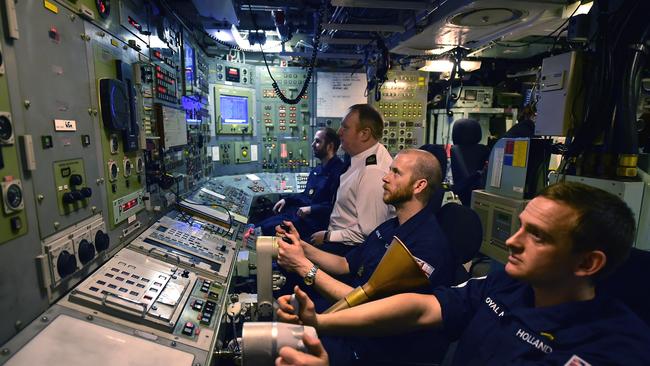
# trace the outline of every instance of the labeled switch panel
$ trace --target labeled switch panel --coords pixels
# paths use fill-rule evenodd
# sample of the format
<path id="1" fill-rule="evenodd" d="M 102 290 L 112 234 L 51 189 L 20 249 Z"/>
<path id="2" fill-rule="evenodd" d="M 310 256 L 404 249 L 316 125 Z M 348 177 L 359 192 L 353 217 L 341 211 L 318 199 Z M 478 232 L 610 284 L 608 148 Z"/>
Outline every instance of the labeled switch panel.
<path id="1" fill-rule="evenodd" d="M 57 196 L 57 200 L 60 214 L 65 215 L 71 212 L 84 208 L 88 205 L 88 200 L 93 194 L 92 188 L 88 187 L 84 167 L 83 159 L 74 159 L 70 160 L 54 162 L 54 174 Z"/>
<path id="2" fill-rule="evenodd" d="M 384 127 L 382 141 L 389 151 L 394 154 L 405 148 L 416 148 L 424 144 L 426 129 L 426 109 L 428 85 L 428 73 L 412 71 L 388 71 L 388 81 L 383 84 L 381 90 L 381 99 L 378 103 L 372 97 L 368 99 L 384 117 Z"/>
<path id="3" fill-rule="evenodd" d="M 273 86 L 273 82 L 265 68 L 258 68 L 258 75 L 259 84 L 258 91 L 258 98 L 261 102 L 259 113 L 260 118 L 261 154 L 260 158 L 263 170 L 270 172 L 305 171 L 309 169 L 311 154 L 311 143 L 314 131 L 311 127 L 311 98 L 314 88 L 310 85 L 305 93 L 297 104 L 288 104 L 278 97 Z M 277 82 L 277 86 L 287 98 L 296 98 L 301 91 L 307 77 L 307 73 L 304 69 L 292 67 L 271 67 L 270 71 Z"/>

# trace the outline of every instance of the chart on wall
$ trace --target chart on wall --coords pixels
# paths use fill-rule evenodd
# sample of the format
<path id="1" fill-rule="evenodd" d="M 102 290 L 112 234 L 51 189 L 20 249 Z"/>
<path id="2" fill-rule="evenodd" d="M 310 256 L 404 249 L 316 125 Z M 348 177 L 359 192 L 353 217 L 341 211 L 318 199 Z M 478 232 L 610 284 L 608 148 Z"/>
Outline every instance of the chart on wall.
<path id="1" fill-rule="evenodd" d="M 340 118 L 344 116 L 348 108 L 352 105 L 367 102 L 367 98 L 365 92 L 367 82 L 366 75 L 362 73 L 336 72 L 319 72 L 317 75 L 317 117 L 329 117 Z"/>

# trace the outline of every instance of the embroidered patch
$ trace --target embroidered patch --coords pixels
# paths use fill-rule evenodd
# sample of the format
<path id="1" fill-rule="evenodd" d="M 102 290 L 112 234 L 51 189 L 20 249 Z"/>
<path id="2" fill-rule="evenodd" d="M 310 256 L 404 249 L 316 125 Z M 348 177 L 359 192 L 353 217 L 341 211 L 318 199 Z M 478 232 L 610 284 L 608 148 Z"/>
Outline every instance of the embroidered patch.
<path id="1" fill-rule="evenodd" d="M 420 267 L 427 277 L 428 278 L 430 277 L 435 270 L 435 268 L 426 262 L 414 256 L 414 258 Z"/>
<path id="2" fill-rule="evenodd" d="M 573 355 L 564 365 L 565 366 L 591 366 L 591 364 L 587 362 L 578 356 L 577 355 Z"/>
<path id="3" fill-rule="evenodd" d="M 361 265 L 358 270 L 357 272 L 357 276 L 360 277 L 362 277 L 364 272 L 364 267 L 365 266 Z"/>

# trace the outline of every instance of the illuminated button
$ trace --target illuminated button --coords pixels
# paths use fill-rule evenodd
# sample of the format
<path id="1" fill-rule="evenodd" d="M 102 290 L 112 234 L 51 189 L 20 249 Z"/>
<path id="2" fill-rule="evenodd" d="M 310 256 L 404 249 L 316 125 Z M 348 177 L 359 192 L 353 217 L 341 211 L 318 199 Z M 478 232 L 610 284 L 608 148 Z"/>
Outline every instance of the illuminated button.
<path id="1" fill-rule="evenodd" d="M 212 301 L 207 301 L 206 304 L 206 310 L 211 310 L 208 312 L 213 312 L 216 307 L 216 303 Z"/>
<path id="2" fill-rule="evenodd" d="M 201 324 L 209 325 L 211 320 L 211 316 L 208 316 L 204 315 L 200 320 Z"/>
<path id="3" fill-rule="evenodd" d="M 201 311 L 201 310 L 203 306 L 203 301 L 198 299 L 193 303 L 192 308 L 197 311 Z"/>
<path id="4" fill-rule="evenodd" d="M 187 322 L 184 327 L 182 331 L 183 334 L 190 336 L 192 336 L 194 332 L 195 326 L 193 323 L 189 322 Z"/>

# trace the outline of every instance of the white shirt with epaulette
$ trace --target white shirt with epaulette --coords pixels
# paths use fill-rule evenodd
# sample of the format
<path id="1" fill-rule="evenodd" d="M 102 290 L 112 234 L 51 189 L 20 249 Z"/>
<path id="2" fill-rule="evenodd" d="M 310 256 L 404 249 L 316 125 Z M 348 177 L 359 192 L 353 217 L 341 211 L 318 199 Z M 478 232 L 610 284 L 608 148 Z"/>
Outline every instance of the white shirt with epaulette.
<path id="1" fill-rule="evenodd" d="M 393 207 L 383 202 L 383 184 L 382 179 L 388 172 L 393 160 L 386 148 L 382 144 L 378 143 L 370 148 L 352 157 L 350 167 L 340 178 L 340 183 L 337 193 L 336 199 L 329 223 L 329 241 L 343 243 L 347 245 L 357 245 L 363 242 L 368 235 L 378 226 L 390 218 L 395 216 Z"/>

